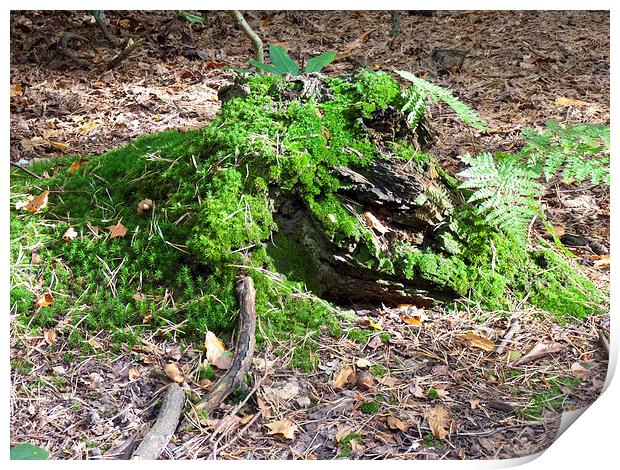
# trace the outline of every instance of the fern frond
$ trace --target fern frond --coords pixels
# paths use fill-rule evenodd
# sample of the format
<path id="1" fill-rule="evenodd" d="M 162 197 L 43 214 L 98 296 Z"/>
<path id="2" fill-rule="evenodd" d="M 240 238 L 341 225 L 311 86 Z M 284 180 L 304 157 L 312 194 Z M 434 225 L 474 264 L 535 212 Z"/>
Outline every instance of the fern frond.
<path id="1" fill-rule="evenodd" d="M 467 202 L 471 204 L 475 204 L 476 210 L 484 219 L 487 224 L 520 241 L 525 244 L 526 228 L 529 221 L 536 213 L 535 208 L 535 198 L 541 194 L 542 186 L 536 180 L 537 174 L 517 162 L 510 160 L 504 161 L 497 164 L 491 153 L 484 153 L 475 157 L 468 155 L 460 157 L 469 167 L 456 175 L 462 180 L 459 188 L 473 190 Z"/>
<path id="2" fill-rule="evenodd" d="M 416 76 L 409 72 L 396 70 L 396 73 L 413 84 L 410 90 L 413 89 L 414 93 L 407 91 L 407 103 L 402 111 L 413 111 L 414 107 L 409 106 L 415 106 L 414 118 L 417 114 L 417 110 L 420 105 L 420 100 L 425 101 L 428 99 L 435 103 L 445 103 L 455 112 L 464 123 L 481 130 L 487 129 L 486 123 L 481 118 L 474 110 L 458 99 L 453 95 L 449 89 L 438 86 Z M 416 95 L 416 99 L 411 99 Z"/>

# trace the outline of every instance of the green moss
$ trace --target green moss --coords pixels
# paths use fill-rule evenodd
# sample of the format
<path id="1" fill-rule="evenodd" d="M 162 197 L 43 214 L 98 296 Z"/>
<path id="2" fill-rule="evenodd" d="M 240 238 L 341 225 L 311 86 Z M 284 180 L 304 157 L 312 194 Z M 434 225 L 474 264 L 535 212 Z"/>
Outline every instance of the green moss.
<path id="1" fill-rule="evenodd" d="M 422 441 L 422 446 L 426 448 L 436 447 L 440 447 L 442 446 L 442 442 L 438 439 L 430 432 L 424 434 Z"/>
<path id="2" fill-rule="evenodd" d="M 352 446 L 351 442 L 354 441 L 361 443 L 363 437 L 358 433 L 352 432 L 347 435 L 340 440 L 339 445 L 339 449 L 338 458 L 346 458 L 352 456 Z"/>
<path id="3" fill-rule="evenodd" d="M 370 366 L 369 370 L 370 374 L 376 377 L 380 377 L 384 376 L 389 372 L 388 368 L 380 364 L 377 364 Z"/>
<path id="4" fill-rule="evenodd" d="M 294 351 L 290 364 L 291 367 L 305 373 L 311 373 L 316 366 L 317 360 L 316 356 L 312 353 L 311 349 L 306 349 L 301 347 L 297 347 Z"/>
<path id="5" fill-rule="evenodd" d="M 366 401 L 361 404 L 359 409 L 364 413 L 369 414 L 375 414 L 379 411 L 381 404 L 376 401 L 372 400 L 374 401 Z"/>
<path id="6" fill-rule="evenodd" d="M 197 368 L 198 376 L 198 380 L 214 380 L 216 376 L 216 374 L 214 368 L 209 364 L 202 364 Z"/>
<path id="7" fill-rule="evenodd" d="M 11 360 L 11 370 L 15 371 L 18 374 L 26 376 L 31 372 L 34 366 L 31 362 L 24 358 L 18 358 Z"/>
<path id="8" fill-rule="evenodd" d="M 347 331 L 347 338 L 359 344 L 366 344 L 369 340 L 371 335 L 375 333 L 373 330 L 363 329 L 355 329 Z"/>
<path id="9" fill-rule="evenodd" d="M 427 398 L 432 399 L 430 400 L 437 399 L 439 395 L 437 390 L 433 388 L 430 388 L 427 393 Z"/>

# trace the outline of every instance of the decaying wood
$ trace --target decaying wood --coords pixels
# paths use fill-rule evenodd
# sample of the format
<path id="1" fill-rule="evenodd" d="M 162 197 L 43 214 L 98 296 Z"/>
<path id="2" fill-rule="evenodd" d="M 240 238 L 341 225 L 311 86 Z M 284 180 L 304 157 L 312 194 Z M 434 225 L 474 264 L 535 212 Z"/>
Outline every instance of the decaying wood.
<path id="1" fill-rule="evenodd" d="M 197 404 L 196 408 L 210 414 L 233 390 L 236 386 L 240 384 L 250 368 L 255 346 L 256 313 L 255 302 L 255 291 L 251 277 L 243 275 L 238 282 L 236 291 L 239 303 L 239 323 L 235 354 L 232 365 L 213 387 L 209 393 Z"/>
<path id="2" fill-rule="evenodd" d="M 164 450 L 174 433 L 178 425 L 185 400 L 184 390 L 176 383 L 171 383 L 163 399 L 159 414 L 156 422 L 146 435 L 138 447 L 132 455 L 131 460 L 154 460 L 158 458 Z"/>
<path id="3" fill-rule="evenodd" d="M 105 38 L 111 45 L 116 46 L 117 42 L 113 35 L 110 33 L 105 22 L 103 18 L 103 15 L 94 15 L 94 17 L 101 31 Z"/>
<path id="4" fill-rule="evenodd" d="M 251 40 L 255 51 L 255 57 L 258 62 L 264 63 L 263 43 L 261 39 L 253 30 L 247 22 L 239 10 L 234 10 L 230 12 L 230 13 L 233 18 L 243 31 L 247 37 Z"/>
<path id="5" fill-rule="evenodd" d="M 513 320 L 507 332 L 499 345 L 495 351 L 497 355 L 501 355 L 510 341 L 516 333 L 520 328 L 520 322 L 517 320 Z"/>
<path id="6" fill-rule="evenodd" d="M 109 62 L 107 66 L 107 70 L 111 70 L 117 66 L 123 61 L 128 58 L 131 53 L 144 42 L 144 38 L 140 38 L 139 40 L 133 41 L 130 39 L 126 47 L 116 56 Z"/>
<path id="7" fill-rule="evenodd" d="M 79 57 L 77 55 L 74 51 L 69 48 L 69 42 L 74 39 L 79 40 L 84 42 L 88 42 L 88 40 L 82 36 L 78 34 L 70 32 L 65 32 L 62 37 L 59 43 L 58 48 L 59 52 L 63 55 L 69 58 L 78 65 L 78 67 L 87 69 L 90 68 L 91 63 L 87 60 Z"/>

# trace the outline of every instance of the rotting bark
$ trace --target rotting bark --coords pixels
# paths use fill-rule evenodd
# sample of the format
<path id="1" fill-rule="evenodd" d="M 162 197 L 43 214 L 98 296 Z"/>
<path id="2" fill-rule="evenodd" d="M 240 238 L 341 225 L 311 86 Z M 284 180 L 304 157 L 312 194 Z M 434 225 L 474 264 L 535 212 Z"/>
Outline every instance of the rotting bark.
<path id="1" fill-rule="evenodd" d="M 138 447 L 132 455 L 131 460 L 155 460 L 160 456 L 173 435 L 178 425 L 185 400 L 184 390 L 176 383 L 171 383 L 163 399 L 158 418 L 156 422 L 146 435 Z"/>
<path id="2" fill-rule="evenodd" d="M 242 276 L 238 281 L 236 291 L 239 303 L 239 322 L 235 354 L 232 365 L 227 371 L 214 385 L 208 394 L 196 405 L 197 409 L 209 414 L 241 383 L 250 368 L 255 346 L 256 312 L 255 300 L 256 294 L 253 283 L 252 278 L 248 276 Z"/>

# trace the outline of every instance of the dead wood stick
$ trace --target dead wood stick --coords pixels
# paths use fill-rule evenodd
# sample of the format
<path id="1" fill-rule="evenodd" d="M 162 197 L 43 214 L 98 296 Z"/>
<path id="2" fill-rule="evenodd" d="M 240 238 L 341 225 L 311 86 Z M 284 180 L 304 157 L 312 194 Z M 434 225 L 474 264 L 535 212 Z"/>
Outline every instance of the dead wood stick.
<path id="1" fill-rule="evenodd" d="M 518 320 L 513 320 L 507 332 L 504 337 L 495 351 L 497 355 L 502 355 L 506 347 L 509 342 L 520 328 L 520 324 Z"/>
<path id="2" fill-rule="evenodd" d="M 102 14 L 100 15 L 94 15 L 94 17 L 102 33 L 105 38 L 111 45 L 115 46 L 117 45 L 117 41 L 116 40 L 109 31 L 103 19 L 103 15 Z"/>
<path id="3" fill-rule="evenodd" d="M 251 277 L 243 275 L 238 282 L 236 291 L 240 308 L 238 333 L 235 356 L 231 367 L 218 381 L 207 395 L 196 405 L 196 409 L 201 410 L 209 414 L 224 400 L 243 379 L 249 370 L 254 352 L 255 344 L 256 313 L 255 306 L 255 291 Z"/>
<path id="4" fill-rule="evenodd" d="M 258 62 L 264 63 L 263 43 L 260 37 L 254 31 L 247 22 L 239 10 L 233 10 L 230 14 L 245 34 L 251 41 L 253 45 L 255 52 L 255 57 Z"/>
<path id="5" fill-rule="evenodd" d="M 69 41 L 76 39 L 84 42 L 88 42 L 88 40 L 82 36 L 78 34 L 70 32 L 65 32 L 62 37 L 60 41 L 58 46 L 60 53 L 64 55 L 74 61 L 78 66 L 78 67 L 87 69 L 90 68 L 91 63 L 88 60 L 78 57 L 76 53 L 68 47 Z"/>
<path id="6" fill-rule="evenodd" d="M 107 64 L 107 70 L 111 70 L 117 66 L 123 61 L 139 46 L 145 41 L 141 38 L 134 41 L 130 39 L 126 47 L 116 56 Z"/>
<path id="7" fill-rule="evenodd" d="M 42 179 L 42 177 L 32 172 L 20 165 L 16 163 L 12 162 L 10 162 L 10 165 L 20 170 L 37 179 Z"/>
<path id="8" fill-rule="evenodd" d="M 153 426 L 148 432 L 138 447 L 132 455 L 131 460 L 154 460 L 158 458 L 164 450 L 174 433 L 178 425 L 183 408 L 185 397 L 183 389 L 176 383 L 171 383 L 163 399 L 159 414 L 157 420 Z"/>
<path id="9" fill-rule="evenodd" d="M 608 357 L 609 357 L 610 352 L 609 351 L 610 347 L 609 346 L 609 342 L 604 333 L 603 330 L 599 330 L 599 340 Z"/>

